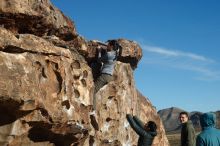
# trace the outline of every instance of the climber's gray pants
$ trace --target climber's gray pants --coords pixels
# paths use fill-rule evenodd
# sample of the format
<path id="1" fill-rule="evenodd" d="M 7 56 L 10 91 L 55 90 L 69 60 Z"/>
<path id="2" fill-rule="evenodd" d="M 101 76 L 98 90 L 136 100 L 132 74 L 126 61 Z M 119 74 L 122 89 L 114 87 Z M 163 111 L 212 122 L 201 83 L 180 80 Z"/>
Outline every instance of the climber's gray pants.
<path id="1" fill-rule="evenodd" d="M 106 74 L 102 73 L 97 79 L 95 82 L 95 88 L 93 98 L 93 108 L 95 111 L 96 107 L 96 95 L 95 97 L 96 94 L 99 90 L 101 88 L 108 83 L 113 80 L 113 76 L 109 74 Z"/>

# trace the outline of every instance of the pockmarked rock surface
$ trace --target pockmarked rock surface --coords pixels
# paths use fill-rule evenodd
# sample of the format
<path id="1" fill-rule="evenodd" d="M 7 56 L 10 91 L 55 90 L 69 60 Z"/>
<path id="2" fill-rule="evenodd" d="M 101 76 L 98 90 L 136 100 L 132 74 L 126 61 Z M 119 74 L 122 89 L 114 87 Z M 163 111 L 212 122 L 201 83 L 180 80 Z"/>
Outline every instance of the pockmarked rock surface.
<path id="1" fill-rule="evenodd" d="M 1 120 L 0 122 L 1 128 L 5 129 L 2 135 L 7 137 L 5 140 L 13 144 L 18 139 L 26 134 L 26 137 L 33 141 L 49 141 L 58 145 L 62 145 L 59 143 L 71 143 L 81 137 L 86 137 L 90 128 L 90 120 L 88 114 L 90 109 L 93 85 L 93 81 L 90 69 L 84 59 L 78 53 L 73 53 L 69 50 L 59 48 L 38 37 L 28 34 L 15 36 L 6 30 L 1 28 L 0 31 L 1 36 L 5 36 L 5 39 L 1 37 L 0 44 L 0 70 L 1 68 L 0 77 L 0 96 Z M 11 38 L 9 43 L 6 38 Z"/>
<path id="2" fill-rule="evenodd" d="M 73 22 L 60 11 L 55 7 L 53 6 L 49 0 L 1 0 L 0 5 L 0 12 L 1 16 L 0 25 L 1 25 L 15 33 L 29 33 L 34 34 L 39 36 L 48 35 L 55 35 L 67 41 L 72 39 L 77 35 L 76 30 Z"/>
<path id="3" fill-rule="evenodd" d="M 0 5 L 0 108 L 0 145 L 15 146 L 73 146 L 77 145 L 86 146 L 103 146 L 108 145 L 123 146 L 136 145 L 138 137 L 129 125 L 126 119 L 126 114 L 130 113 L 138 116 L 144 121 L 152 120 L 156 122 L 158 127 L 158 134 L 154 141 L 154 146 L 169 146 L 162 123 L 156 111 L 148 99 L 140 94 L 136 88 L 133 73 L 142 55 L 141 48 L 136 42 L 124 39 L 117 39 L 122 47 L 114 72 L 114 80 L 105 86 L 96 94 L 97 100 L 97 110 L 95 115 L 91 114 L 92 110 L 92 105 L 94 85 L 92 70 L 89 65 L 95 58 L 96 48 L 94 44 L 77 34 L 73 22 L 65 16 L 47 0 L 26 0 L 22 1 L 12 0 L 1 0 Z"/>

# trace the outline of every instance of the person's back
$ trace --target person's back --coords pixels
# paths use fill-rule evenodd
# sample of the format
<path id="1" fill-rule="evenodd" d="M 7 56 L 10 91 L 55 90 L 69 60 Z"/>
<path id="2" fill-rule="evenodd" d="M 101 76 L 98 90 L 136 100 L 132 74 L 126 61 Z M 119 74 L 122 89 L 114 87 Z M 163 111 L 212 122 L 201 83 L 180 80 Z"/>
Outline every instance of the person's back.
<path id="1" fill-rule="evenodd" d="M 138 144 L 138 146 L 151 146 L 154 138 L 155 137 L 154 133 L 152 136 L 149 132 L 148 136 L 147 134 L 145 135 L 139 135 Z"/>
<path id="2" fill-rule="evenodd" d="M 202 132 L 197 136 L 196 145 L 197 146 L 220 146 L 220 130 L 216 129 L 215 126 L 215 115 L 211 113 L 207 113 L 203 114 L 200 118 L 200 122 L 202 127 Z"/>
<path id="3" fill-rule="evenodd" d="M 101 73 L 112 75 L 113 75 L 114 66 L 116 61 L 115 58 L 116 56 L 116 52 L 114 51 L 108 51 L 110 52 L 105 52 L 100 58 L 100 59 L 103 63 L 103 65 L 101 69 Z"/>
<path id="4" fill-rule="evenodd" d="M 135 116 L 133 117 L 129 114 L 127 114 L 127 119 L 131 126 L 134 130 L 139 136 L 138 142 L 138 146 L 151 146 L 155 136 L 157 135 L 156 128 L 157 128 L 155 123 L 151 121 L 150 121 L 146 124 L 144 125 L 141 120 L 137 117 Z"/>

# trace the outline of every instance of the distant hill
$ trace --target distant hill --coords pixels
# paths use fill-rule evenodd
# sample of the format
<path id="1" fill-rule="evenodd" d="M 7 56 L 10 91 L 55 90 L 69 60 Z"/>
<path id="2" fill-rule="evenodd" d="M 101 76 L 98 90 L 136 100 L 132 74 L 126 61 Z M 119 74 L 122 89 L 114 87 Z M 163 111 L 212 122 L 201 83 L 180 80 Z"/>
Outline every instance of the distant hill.
<path id="1" fill-rule="evenodd" d="M 185 110 L 175 107 L 170 107 L 172 108 L 162 109 L 164 110 L 159 110 L 158 113 L 164 125 L 164 127 L 167 133 L 179 133 L 181 129 L 180 123 L 178 117 L 180 112 L 184 111 Z M 200 125 L 199 118 L 202 113 L 203 112 L 196 111 L 188 113 L 190 114 L 190 119 L 191 119 L 196 130 L 199 131 L 201 130 Z M 220 111 L 216 111 L 215 114 L 216 112 L 217 123 L 217 127 L 220 128 Z"/>

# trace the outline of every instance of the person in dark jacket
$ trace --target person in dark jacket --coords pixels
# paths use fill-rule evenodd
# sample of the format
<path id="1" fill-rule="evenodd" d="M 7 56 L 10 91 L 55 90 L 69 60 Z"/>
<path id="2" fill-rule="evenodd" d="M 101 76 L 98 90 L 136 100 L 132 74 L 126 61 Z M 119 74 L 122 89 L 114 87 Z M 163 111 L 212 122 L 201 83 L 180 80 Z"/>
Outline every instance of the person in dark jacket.
<path id="1" fill-rule="evenodd" d="M 214 113 L 205 113 L 200 116 L 200 123 L 202 128 L 202 132 L 197 136 L 196 142 L 196 146 L 220 146 L 220 130 L 219 130 L 215 128 L 216 118 Z"/>
<path id="2" fill-rule="evenodd" d="M 191 121 L 190 119 L 189 121 L 189 117 L 187 112 L 181 112 L 179 115 L 179 119 L 181 123 L 182 127 L 181 130 L 181 146 L 195 146 L 196 142 L 196 135 L 195 130 Z"/>
<path id="3" fill-rule="evenodd" d="M 138 142 L 138 146 L 151 146 L 154 138 L 157 134 L 156 130 L 157 128 L 156 124 L 154 123 L 156 122 L 150 121 L 148 122 L 144 125 L 142 121 L 136 116 L 134 116 L 134 117 L 129 114 L 126 115 L 126 116 L 129 123 L 133 129 L 139 136 Z"/>

